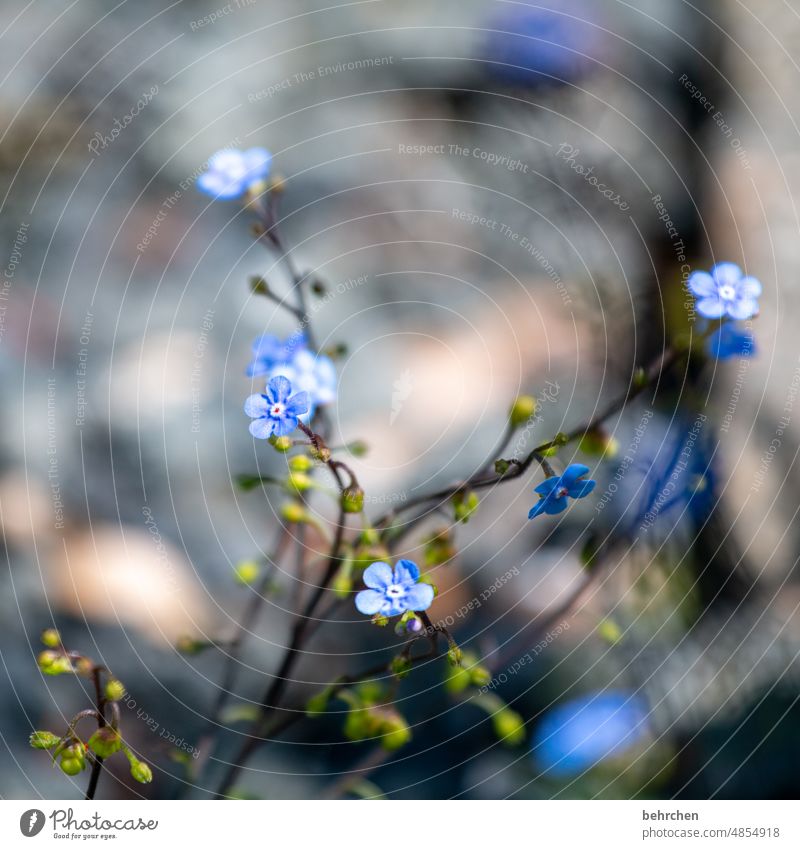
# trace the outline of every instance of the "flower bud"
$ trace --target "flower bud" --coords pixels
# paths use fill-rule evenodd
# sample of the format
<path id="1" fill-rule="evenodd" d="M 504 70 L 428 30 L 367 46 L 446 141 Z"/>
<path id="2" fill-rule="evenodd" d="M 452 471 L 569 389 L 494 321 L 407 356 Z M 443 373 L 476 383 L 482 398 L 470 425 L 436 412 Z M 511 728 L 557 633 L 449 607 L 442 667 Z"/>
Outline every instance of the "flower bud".
<path id="1" fill-rule="evenodd" d="M 424 552 L 425 562 L 426 566 L 431 567 L 441 565 L 449 561 L 456 555 L 457 551 L 453 543 L 453 540 L 448 529 L 444 528 L 431 536 L 426 540 Z"/>
<path id="2" fill-rule="evenodd" d="M 47 731 L 41 730 L 33 732 L 30 736 L 29 742 L 32 747 L 38 749 L 47 749 L 52 748 L 58 744 L 60 739 L 57 735 Z"/>
<path id="3" fill-rule="evenodd" d="M 326 446 L 317 447 L 312 445 L 309 450 L 311 457 L 323 463 L 328 463 L 331 458 L 331 450 Z"/>
<path id="4" fill-rule="evenodd" d="M 346 560 L 339 568 L 334 578 L 331 586 L 333 590 L 340 599 L 347 599 L 351 593 L 353 588 L 353 577 L 352 579 L 353 564 L 353 560 Z"/>
<path id="5" fill-rule="evenodd" d="M 391 671 L 399 680 L 407 677 L 411 670 L 412 666 L 412 662 L 410 658 L 404 655 L 399 655 L 392 659 L 390 666 Z"/>
<path id="6" fill-rule="evenodd" d="M 286 485 L 289 490 L 299 494 L 309 490 L 314 484 L 313 479 L 306 474 L 301 472 L 290 472 L 286 480 Z"/>
<path id="7" fill-rule="evenodd" d="M 594 430 L 589 431 L 582 436 L 579 443 L 579 448 L 585 453 L 595 457 L 603 457 L 607 459 L 612 459 L 618 454 L 619 448 L 619 444 L 617 440 L 603 429 L 598 428 Z"/>
<path id="8" fill-rule="evenodd" d="M 145 763 L 139 760 L 133 759 L 130 765 L 130 771 L 132 776 L 137 782 L 145 784 L 151 782 L 153 777 L 151 768 Z"/>
<path id="9" fill-rule="evenodd" d="M 298 472 L 306 472 L 311 470 L 314 466 L 313 460 L 307 455 L 303 454 L 299 454 L 289 458 L 288 463 L 290 470 Z"/>
<path id="10" fill-rule="evenodd" d="M 285 177 L 275 172 L 270 178 L 268 183 L 268 187 L 270 191 L 276 194 L 280 194 L 284 192 L 287 184 Z"/>
<path id="11" fill-rule="evenodd" d="M 460 666 L 463 658 L 463 652 L 455 643 L 451 643 L 448 649 L 447 658 L 451 666 Z"/>
<path id="12" fill-rule="evenodd" d="M 316 296 L 321 297 L 325 295 L 327 291 L 325 285 L 319 278 L 315 278 L 311 284 L 311 292 Z"/>
<path id="13" fill-rule="evenodd" d="M 510 746 L 517 746 L 524 742 L 525 738 L 525 724 L 521 716 L 516 712 L 508 708 L 504 708 L 493 715 L 492 720 L 495 732 L 498 738 L 504 743 Z"/>
<path id="14" fill-rule="evenodd" d="M 537 406 L 536 400 L 532 396 L 524 395 L 518 397 L 513 403 L 509 414 L 510 422 L 514 427 L 518 427 L 526 423 L 535 414 Z"/>
<path id="15" fill-rule="evenodd" d="M 280 453 L 286 453 L 292 448 L 292 441 L 290 437 L 287 436 L 273 437 L 269 440 L 274 449 Z"/>
<path id="16" fill-rule="evenodd" d="M 89 739 L 88 744 L 89 748 L 99 757 L 104 758 L 108 758 L 120 749 L 122 745 L 122 741 L 118 732 L 109 726 L 106 726 L 97 730 Z"/>
<path id="17" fill-rule="evenodd" d="M 75 672 L 80 675 L 86 676 L 88 677 L 92 672 L 94 668 L 94 664 L 88 657 L 79 657 L 74 662 Z"/>
<path id="18" fill-rule="evenodd" d="M 104 690 L 106 699 L 110 701 L 120 701 L 125 695 L 126 691 L 125 687 L 121 681 L 112 677 L 106 683 Z"/>
<path id="19" fill-rule="evenodd" d="M 242 585 L 247 586 L 251 585 L 257 580 L 261 573 L 261 567 L 257 562 L 250 560 L 244 561 L 237 564 L 234 570 L 235 581 Z"/>
<path id="20" fill-rule="evenodd" d="M 74 776 L 80 773 L 85 768 L 85 761 L 76 758 L 68 757 L 62 755 L 59 765 L 61 770 L 67 775 Z"/>
<path id="21" fill-rule="evenodd" d="M 361 440 L 356 440 L 346 446 L 349 453 L 355 457 L 363 457 L 368 453 L 369 447 L 367 443 Z"/>
<path id="22" fill-rule="evenodd" d="M 488 685 L 491 681 L 491 674 L 487 668 L 479 665 L 477 665 L 470 668 L 469 673 L 472 685 L 478 687 L 483 687 Z"/>
<path id="23" fill-rule="evenodd" d="M 71 661 L 65 655 L 49 650 L 45 650 L 40 653 L 38 657 L 38 664 L 40 669 L 44 674 L 51 675 L 57 675 L 73 671 Z"/>
<path id="24" fill-rule="evenodd" d="M 385 750 L 391 751 L 395 751 L 405 745 L 411 740 L 412 736 L 411 730 L 405 720 L 397 713 L 393 711 L 389 712 L 383 712 L 380 732 L 382 735 L 381 744 Z"/>
<path id="25" fill-rule="evenodd" d="M 280 514 L 283 519 L 290 523 L 303 523 L 307 518 L 307 513 L 302 505 L 294 501 L 284 502 L 280 509 Z"/>
<path id="26" fill-rule="evenodd" d="M 424 628 L 422 621 L 415 616 L 407 620 L 405 627 L 407 633 L 413 635 L 421 633 Z"/>
<path id="27" fill-rule="evenodd" d="M 364 503 L 364 491 L 358 486 L 349 486 L 342 491 L 342 508 L 345 513 L 358 513 L 362 512 Z"/>
<path id="28" fill-rule="evenodd" d="M 330 690 L 327 688 L 309 698 L 306 704 L 306 714 L 310 717 L 318 716 L 326 711 L 330 700 Z"/>
<path id="29" fill-rule="evenodd" d="M 378 627 L 386 627 L 389 621 L 387 617 L 380 614 L 375 614 L 371 620 L 372 624 Z"/>
<path id="30" fill-rule="evenodd" d="M 42 632 L 41 637 L 41 642 L 49 648 L 58 648 L 61 644 L 61 638 L 58 630 L 50 628 Z"/>
<path id="31" fill-rule="evenodd" d="M 449 670 L 449 674 L 445 680 L 445 688 L 449 693 L 454 694 L 463 692 L 471 684 L 471 677 L 468 670 L 458 666 Z"/>
<path id="32" fill-rule="evenodd" d="M 455 521 L 466 523 L 477 508 L 479 504 L 479 497 L 474 491 L 466 492 L 458 492 L 453 496 L 452 501 L 454 508 Z"/>
<path id="33" fill-rule="evenodd" d="M 249 282 L 251 291 L 255 294 L 264 295 L 268 295 L 270 291 L 269 286 L 265 278 L 259 275 L 250 277 Z"/>
<path id="34" fill-rule="evenodd" d="M 610 619 L 604 619 L 598 624 L 597 629 L 598 636 L 606 642 L 612 645 L 616 644 L 623 636 L 618 624 Z"/>

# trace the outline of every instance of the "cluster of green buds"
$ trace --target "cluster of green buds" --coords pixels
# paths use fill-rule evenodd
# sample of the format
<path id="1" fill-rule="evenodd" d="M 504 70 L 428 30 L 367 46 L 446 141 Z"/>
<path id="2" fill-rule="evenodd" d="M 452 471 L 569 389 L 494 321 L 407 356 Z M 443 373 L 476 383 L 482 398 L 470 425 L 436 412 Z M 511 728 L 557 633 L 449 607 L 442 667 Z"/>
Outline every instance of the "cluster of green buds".
<path id="1" fill-rule="evenodd" d="M 464 523 L 468 522 L 473 513 L 477 510 L 479 503 L 479 498 L 476 492 L 472 491 L 459 491 L 453 495 L 452 500 L 455 521 Z"/>
<path id="2" fill-rule="evenodd" d="M 479 663 L 477 657 L 471 652 L 462 653 L 460 664 L 449 666 L 445 680 L 445 689 L 452 694 L 460 694 L 470 687 L 483 688 L 491 682 L 491 675 L 488 669 Z"/>

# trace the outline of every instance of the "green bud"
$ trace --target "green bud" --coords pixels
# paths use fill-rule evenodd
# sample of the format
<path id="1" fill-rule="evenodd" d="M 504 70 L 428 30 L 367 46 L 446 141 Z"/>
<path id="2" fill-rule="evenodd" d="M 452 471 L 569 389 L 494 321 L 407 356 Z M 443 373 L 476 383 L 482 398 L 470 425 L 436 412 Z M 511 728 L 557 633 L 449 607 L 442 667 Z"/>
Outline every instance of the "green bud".
<path id="1" fill-rule="evenodd" d="M 313 487 L 314 483 L 313 479 L 306 474 L 301 472 L 290 472 L 286 480 L 286 485 L 289 490 L 298 493 L 302 493 Z"/>
<path id="2" fill-rule="evenodd" d="M 633 384 L 635 388 L 640 389 L 644 388 L 647 385 L 648 379 L 647 373 L 645 369 L 641 367 L 637 367 L 633 376 Z"/>
<path id="3" fill-rule="evenodd" d="M 41 642 L 49 648 L 58 648 L 61 644 L 61 640 L 60 633 L 55 629 L 45 629 L 41 635 Z"/>
<path id="4" fill-rule="evenodd" d="M 354 457 L 363 457 L 368 453 L 369 447 L 367 443 L 361 440 L 356 440 L 346 446 L 347 451 Z"/>
<path id="5" fill-rule="evenodd" d="M 353 561 L 349 559 L 343 562 L 335 575 L 331 587 L 340 599 L 347 599 L 351 593 L 353 588 Z"/>
<path id="6" fill-rule="evenodd" d="M 455 520 L 466 523 L 477 508 L 479 504 L 479 497 L 473 490 L 467 493 L 461 492 L 456 493 L 452 499 L 454 510 Z"/>
<path id="7" fill-rule="evenodd" d="M 326 445 L 319 448 L 312 445 L 308 449 L 311 457 L 323 463 L 328 463 L 331 458 L 331 451 Z"/>
<path id="8" fill-rule="evenodd" d="M 436 532 L 425 541 L 424 557 L 426 566 L 431 567 L 441 565 L 452 559 L 457 553 L 450 531 L 446 528 Z"/>
<path id="9" fill-rule="evenodd" d="M 380 541 L 380 533 L 376 529 L 369 527 L 371 528 L 365 528 L 358 537 L 358 544 L 363 545 L 372 546 L 379 545 Z"/>
<path id="10" fill-rule="evenodd" d="M 479 665 L 469 668 L 470 682 L 473 686 L 480 687 L 487 686 L 491 681 L 491 674 L 488 669 Z"/>
<path id="11" fill-rule="evenodd" d="M 80 773 L 85 768 L 85 761 L 74 758 L 62 756 L 59 763 L 60 768 L 66 775 L 74 776 Z"/>
<path id="12" fill-rule="evenodd" d="M 372 624 L 378 627 L 386 627 L 389 621 L 387 617 L 377 614 L 372 617 Z"/>
<path id="13" fill-rule="evenodd" d="M 306 714 L 310 717 L 318 716 L 326 711 L 330 700 L 330 690 L 327 688 L 309 698 L 306 704 Z"/>
<path id="14" fill-rule="evenodd" d="M 516 712 L 508 708 L 504 708 L 493 715 L 492 719 L 495 732 L 498 738 L 507 745 L 512 746 L 517 746 L 524 742 L 525 738 L 525 723 L 521 716 Z"/>
<path id="15" fill-rule="evenodd" d="M 178 638 L 176 642 L 176 648 L 180 653 L 188 655 L 195 655 L 212 646 L 212 642 L 198 640 L 186 635 Z"/>
<path id="16" fill-rule="evenodd" d="M 579 447 L 581 451 L 594 457 L 603 457 L 607 459 L 613 459 L 618 453 L 619 449 L 619 445 L 618 441 L 603 430 L 597 429 L 586 433 L 580 438 Z"/>
<path id="17" fill-rule="evenodd" d="M 72 663 L 67 656 L 50 650 L 45 650 L 40 653 L 38 657 L 38 664 L 41 671 L 45 674 L 54 676 L 61 674 L 68 673 L 73 671 Z"/>
<path id="18" fill-rule="evenodd" d="M 61 738 L 51 732 L 42 730 L 40 731 L 35 731 L 30 735 L 29 742 L 32 747 L 38 749 L 47 749 L 52 748 L 58 744 Z"/>
<path id="19" fill-rule="evenodd" d="M 343 732 L 347 739 L 355 741 L 365 739 L 373 735 L 375 728 L 375 724 L 368 710 L 362 708 L 349 711 L 344 725 Z"/>
<path id="20" fill-rule="evenodd" d="M 502 475 L 506 474 L 511 466 L 510 462 L 504 459 L 499 459 L 495 461 L 494 466 L 495 471 L 498 475 Z"/>
<path id="21" fill-rule="evenodd" d="M 454 642 L 449 646 L 447 655 L 448 661 L 452 666 L 460 666 L 463 658 L 463 652 Z"/>
<path id="22" fill-rule="evenodd" d="M 76 673 L 87 677 L 92 674 L 94 668 L 94 664 L 88 657 L 80 657 L 74 660 L 74 669 Z"/>
<path id="23" fill-rule="evenodd" d="M 402 716 L 393 711 L 383 713 L 380 731 L 382 735 L 381 744 L 384 749 L 388 751 L 396 751 L 410 741 L 412 737 L 411 731 L 408 725 Z"/>
<path id="24" fill-rule="evenodd" d="M 257 580 L 261 573 L 261 567 L 257 562 L 250 560 L 244 561 L 237 564 L 234 570 L 234 578 L 239 584 L 247 586 L 250 585 Z"/>
<path id="25" fill-rule="evenodd" d="M 400 655 L 393 658 L 390 664 L 390 670 L 398 679 L 402 679 L 408 676 L 412 668 L 412 662 L 410 658 L 404 655 Z"/>
<path id="26" fill-rule="evenodd" d="M 120 680 L 112 678 L 107 681 L 104 690 L 106 699 L 110 701 L 119 701 L 125 696 L 126 688 Z"/>
<path id="27" fill-rule="evenodd" d="M 617 623 L 610 619 L 604 619 L 598 624 L 597 629 L 598 636 L 606 642 L 613 645 L 619 642 L 623 635 L 621 630 Z"/>
<path id="28" fill-rule="evenodd" d="M 106 726 L 97 730 L 90 738 L 88 742 L 88 746 L 98 757 L 107 758 L 119 751 L 122 745 L 122 741 L 118 732 L 109 726 Z"/>
<path id="29" fill-rule="evenodd" d="M 144 762 L 135 759 L 131 760 L 130 769 L 131 775 L 137 782 L 145 784 L 152 781 L 153 777 L 151 768 Z"/>
<path id="30" fill-rule="evenodd" d="M 269 440 L 274 449 L 280 453 L 286 453 L 292 448 L 292 442 L 291 438 L 287 436 L 276 437 L 272 436 Z"/>
<path id="31" fill-rule="evenodd" d="M 289 458 L 288 463 L 290 470 L 298 472 L 306 472 L 311 470 L 314 466 L 313 460 L 307 455 L 303 454 L 299 454 Z"/>
<path id="32" fill-rule="evenodd" d="M 364 491 L 358 486 L 349 486 L 342 491 L 342 508 L 345 513 L 358 513 L 362 512 L 364 503 Z"/>
<path id="33" fill-rule="evenodd" d="M 307 518 L 307 514 L 305 508 L 299 503 L 294 501 L 284 502 L 280 509 L 280 514 L 283 519 L 290 523 L 303 523 Z"/>
<path id="34" fill-rule="evenodd" d="M 269 295 L 270 290 L 266 279 L 261 276 L 255 275 L 250 277 L 249 282 L 251 291 L 255 294 L 264 295 Z"/>
<path id="35" fill-rule="evenodd" d="M 525 395 L 517 398 L 511 407 L 509 415 L 511 423 L 514 427 L 518 427 L 526 423 L 535 414 L 537 407 L 536 399 L 531 396 Z"/>
<path id="36" fill-rule="evenodd" d="M 445 680 L 445 689 L 452 694 L 457 694 L 463 692 L 471 684 L 471 677 L 469 671 L 459 666 L 455 666 L 449 670 L 448 676 Z"/>
<path id="37" fill-rule="evenodd" d="M 313 294 L 319 297 L 325 296 L 327 290 L 323 282 L 316 277 L 312 282 L 310 287 Z"/>

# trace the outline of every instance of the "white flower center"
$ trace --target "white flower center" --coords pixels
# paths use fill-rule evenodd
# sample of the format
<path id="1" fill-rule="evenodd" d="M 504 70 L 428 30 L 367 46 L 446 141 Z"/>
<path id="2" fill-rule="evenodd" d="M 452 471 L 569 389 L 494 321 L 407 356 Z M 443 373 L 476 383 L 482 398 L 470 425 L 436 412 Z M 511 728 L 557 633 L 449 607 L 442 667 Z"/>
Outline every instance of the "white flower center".
<path id="1" fill-rule="evenodd" d="M 399 584 L 391 584 L 386 588 L 385 593 L 386 596 L 393 599 L 397 599 L 402 597 L 406 595 L 406 589 L 403 585 Z"/>
<path id="2" fill-rule="evenodd" d="M 567 487 L 563 486 L 556 490 L 555 494 L 557 498 L 561 498 L 567 495 L 568 495 L 568 491 Z"/>
<path id="3" fill-rule="evenodd" d="M 729 284 L 724 284 L 719 287 L 718 291 L 719 297 L 723 300 L 734 300 L 736 296 L 736 292 L 735 287 Z"/>
<path id="4" fill-rule="evenodd" d="M 270 410 L 270 414 L 272 417 L 279 418 L 283 416 L 285 411 L 285 405 L 280 403 L 276 403 L 271 406 Z"/>

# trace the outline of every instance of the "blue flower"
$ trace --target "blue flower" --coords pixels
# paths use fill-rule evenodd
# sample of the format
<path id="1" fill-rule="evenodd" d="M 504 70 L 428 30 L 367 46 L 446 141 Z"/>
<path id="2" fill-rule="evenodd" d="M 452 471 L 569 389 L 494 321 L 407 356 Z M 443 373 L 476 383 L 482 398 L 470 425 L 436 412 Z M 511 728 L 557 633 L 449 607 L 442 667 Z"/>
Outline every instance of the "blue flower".
<path id="1" fill-rule="evenodd" d="M 755 355 L 756 348 L 753 334 L 747 330 L 739 328 L 734 322 L 725 322 L 707 339 L 706 347 L 709 354 L 719 360 L 724 360 L 736 357 L 750 357 Z"/>
<path id="2" fill-rule="evenodd" d="M 704 317 L 710 319 L 722 318 L 727 315 L 734 319 L 739 320 L 750 318 L 758 313 L 758 298 L 763 290 L 761 284 L 756 278 L 744 275 L 738 265 L 725 261 L 714 266 L 709 273 L 700 271 L 692 273 L 688 280 L 688 288 L 697 299 L 697 310 Z"/>
<path id="3" fill-rule="evenodd" d="M 331 403 L 336 399 L 337 376 L 334 364 L 328 356 L 315 354 L 306 348 L 298 348 L 289 360 L 274 367 L 271 371 L 271 376 L 282 376 L 288 379 L 295 388 L 307 393 L 309 401 L 309 415 L 302 420 L 310 419 L 317 407 Z"/>
<path id="4" fill-rule="evenodd" d="M 272 156 L 266 149 L 257 147 L 244 151 L 233 149 L 223 149 L 214 154 L 208 161 L 208 170 L 198 178 L 198 188 L 205 193 L 217 199 L 233 199 L 241 196 L 254 184 L 266 178 L 269 173 Z"/>
<path id="5" fill-rule="evenodd" d="M 305 349 L 307 344 L 306 336 L 302 333 L 297 332 L 282 341 L 275 335 L 265 334 L 255 339 L 252 346 L 253 355 L 254 359 L 247 368 L 246 374 L 251 377 L 270 373 L 276 366 L 288 363 L 297 351 Z"/>
<path id="6" fill-rule="evenodd" d="M 648 706 L 642 698 L 620 691 L 610 691 L 605 693 L 596 693 L 570 701 L 549 711 L 538 726 L 532 745 L 532 752 L 538 765 L 557 775 L 567 776 L 579 773 L 610 757 L 622 754 L 648 735 Z"/>
<path id="7" fill-rule="evenodd" d="M 420 575 L 417 565 L 409 560 L 399 560 L 393 571 L 389 565 L 383 562 L 375 562 L 364 571 L 363 578 L 365 585 L 369 588 L 358 593 L 355 600 L 356 608 L 363 614 L 371 616 L 376 614 L 387 617 L 399 615 L 408 611 L 425 611 L 434 599 L 434 588 L 428 584 L 417 583 Z"/>
<path id="8" fill-rule="evenodd" d="M 553 476 L 548 478 L 536 487 L 534 491 L 540 495 L 540 501 L 529 511 L 528 518 L 532 519 L 542 513 L 551 514 L 557 514 L 565 510 L 568 506 L 567 497 L 576 499 L 585 497 L 595 488 L 596 482 L 592 480 L 578 480 L 589 472 L 589 467 L 579 464 L 570 464 L 561 476 Z"/>
<path id="9" fill-rule="evenodd" d="M 249 396 L 244 405 L 244 412 L 254 420 L 249 427 L 250 432 L 255 438 L 266 439 L 272 436 L 286 436 L 298 427 L 298 418 L 308 410 L 308 399 L 305 391 L 292 395 L 292 386 L 285 377 L 275 377 L 269 381 L 264 394 L 256 394 Z"/>

